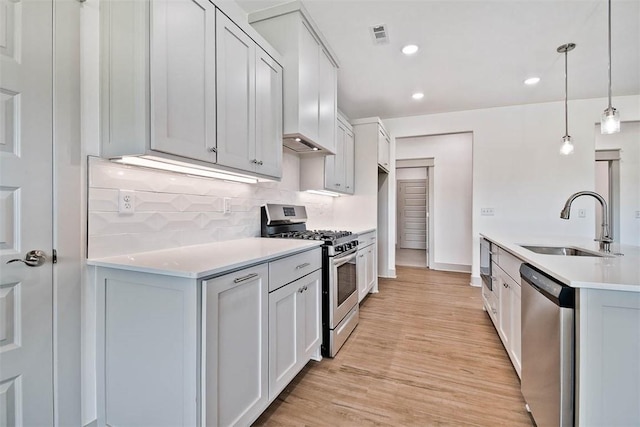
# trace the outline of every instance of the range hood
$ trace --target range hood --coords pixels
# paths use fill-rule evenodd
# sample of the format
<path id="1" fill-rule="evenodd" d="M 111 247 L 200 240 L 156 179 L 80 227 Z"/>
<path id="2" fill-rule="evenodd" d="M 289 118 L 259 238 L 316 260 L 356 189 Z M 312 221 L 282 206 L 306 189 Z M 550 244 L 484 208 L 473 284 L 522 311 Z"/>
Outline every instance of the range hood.
<path id="1" fill-rule="evenodd" d="M 323 148 L 305 139 L 300 135 L 288 135 L 283 138 L 283 145 L 290 150 L 298 154 L 305 154 L 309 153 L 316 154 L 321 154 L 326 155 L 331 153 Z"/>

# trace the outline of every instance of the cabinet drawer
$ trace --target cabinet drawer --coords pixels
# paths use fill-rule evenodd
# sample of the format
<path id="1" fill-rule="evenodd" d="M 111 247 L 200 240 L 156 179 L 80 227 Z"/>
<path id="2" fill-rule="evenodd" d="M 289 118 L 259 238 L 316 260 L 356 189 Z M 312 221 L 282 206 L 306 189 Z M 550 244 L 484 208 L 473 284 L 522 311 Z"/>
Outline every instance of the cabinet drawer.
<path id="1" fill-rule="evenodd" d="M 376 242 L 376 231 L 372 231 L 362 234 L 361 233 L 358 237 L 358 245 L 359 247 L 363 247 L 367 246 Z"/>
<path id="2" fill-rule="evenodd" d="M 519 270 L 521 265 L 523 261 L 513 255 L 502 248 L 498 247 L 497 249 L 499 254 L 499 266 L 520 286 L 520 274 Z"/>
<path id="3" fill-rule="evenodd" d="M 269 292 L 276 290 L 284 285 L 300 278 L 322 267 L 321 254 L 321 248 L 317 248 L 312 250 L 291 256 L 275 261 L 269 263 Z"/>

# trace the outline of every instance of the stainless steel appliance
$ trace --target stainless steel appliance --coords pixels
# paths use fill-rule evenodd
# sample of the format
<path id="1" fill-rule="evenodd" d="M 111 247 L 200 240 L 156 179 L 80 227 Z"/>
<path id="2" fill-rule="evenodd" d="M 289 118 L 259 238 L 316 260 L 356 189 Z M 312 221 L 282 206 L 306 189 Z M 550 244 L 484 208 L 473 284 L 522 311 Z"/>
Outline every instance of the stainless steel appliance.
<path id="1" fill-rule="evenodd" d="M 261 210 L 261 233 L 263 237 L 307 239 L 322 241 L 322 272 L 323 278 L 322 291 L 323 335 L 322 354 L 326 357 L 334 357 L 357 325 L 359 317 L 356 269 L 356 256 L 358 240 L 358 235 L 348 231 L 306 230 L 307 213 L 304 206 L 276 204 L 265 204 Z"/>
<path id="2" fill-rule="evenodd" d="M 538 427 L 555 426 L 574 426 L 574 319 L 575 297 L 574 289 L 557 281 L 529 264 L 523 264 L 520 269 L 522 281 L 522 324 L 522 355 L 521 390 L 530 411 Z"/>

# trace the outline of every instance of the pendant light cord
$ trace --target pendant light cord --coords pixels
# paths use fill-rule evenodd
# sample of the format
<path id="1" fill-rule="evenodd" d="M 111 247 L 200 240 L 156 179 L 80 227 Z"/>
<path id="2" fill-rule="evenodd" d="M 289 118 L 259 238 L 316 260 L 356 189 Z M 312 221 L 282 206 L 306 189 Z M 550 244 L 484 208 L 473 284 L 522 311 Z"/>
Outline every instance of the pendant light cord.
<path id="1" fill-rule="evenodd" d="M 611 86 L 612 78 L 611 63 L 612 65 L 611 54 L 611 0 L 608 0 L 608 72 L 609 76 L 608 87 L 608 109 L 611 110 L 612 106 L 612 91 Z"/>
<path id="2" fill-rule="evenodd" d="M 567 64 L 568 58 L 568 51 L 566 48 L 564 52 L 565 58 L 565 136 L 568 136 L 568 68 Z"/>

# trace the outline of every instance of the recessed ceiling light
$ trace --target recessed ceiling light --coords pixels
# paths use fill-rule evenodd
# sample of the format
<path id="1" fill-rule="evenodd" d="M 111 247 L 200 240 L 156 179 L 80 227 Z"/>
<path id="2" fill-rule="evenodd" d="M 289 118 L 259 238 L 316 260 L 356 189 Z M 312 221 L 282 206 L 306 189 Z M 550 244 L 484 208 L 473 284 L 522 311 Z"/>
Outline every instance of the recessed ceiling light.
<path id="1" fill-rule="evenodd" d="M 414 93 L 412 96 L 413 99 L 418 100 L 422 99 L 424 96 L 424 94 L 420 92 L 416 92 L 418 93 Z"/>
<path id="2" fill-rule="evenodd" d="M 412 55 L 416 53 L 419 49 L 417 45 L 409 44 L 411 45 L 407 45 L 402 48 L 402 52 L 406 55 Z"/>
<path id="3" fill-rule="evenodd" d="M 527 79 L 523 82 L 527 85 L 533 85 L 537 84 L 540 80 L 540 78 L 538 77 L 532 77 Z"/>

